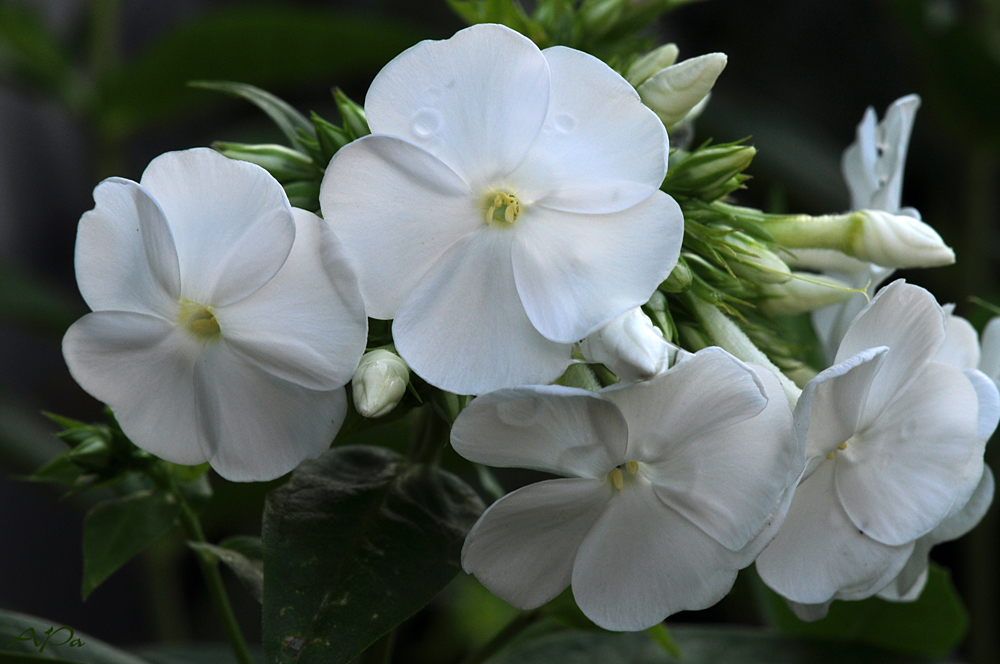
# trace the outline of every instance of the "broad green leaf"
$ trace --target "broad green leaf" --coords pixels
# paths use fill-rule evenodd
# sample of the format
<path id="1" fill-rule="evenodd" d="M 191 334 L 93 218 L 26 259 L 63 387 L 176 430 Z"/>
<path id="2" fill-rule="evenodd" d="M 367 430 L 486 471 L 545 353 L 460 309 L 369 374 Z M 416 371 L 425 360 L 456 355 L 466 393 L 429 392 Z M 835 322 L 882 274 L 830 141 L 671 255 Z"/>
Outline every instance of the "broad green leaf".
<path id="1" fill-rule="evenodd" d="M 57 92 L 62 85 L 69 70 L 69 63 L 65 51 L 54 35 L 47 28 L 44 22 L 30 6 L 3 2 L 0 6 L 0 80 L 36 85 L 51 92 Z"/>
<path id="2" fill-rule="evenodd" d="M 615 633 L 575 630 L 544 634 L 536 638 L 524 639 L 488 660 L 488 664 L 636 664 L 759 664 L 912 664 L 927 663 L 926 659 L 917 659 L 866 646 L 770 634 L 762 631 L 670 625 L 670 633 L 683 656 L 679 659 L 672 658 L 645 633 Z"/>
<path id="3" fill-rule="evenodd" d="M 148 664 L 145 660 L 109 645 L 86 634 L 69 628 L 56 632 L 65 625 L 53 620 L 12 612 L 0 611 L 0 662 L 43 662 L 47 664 L 60 664 L 68 662 L 80 664 Z M 53 629 L 50 643 L 45 644 L 45 630 Z M 68 643 L 77 639 L 83 642 L 82 646 L 70 647 Z"/>
<path id="4" fill-rule="evenodd" d="M 189 546 L 199 552 L 207 553 L 215 557 L 233 572 L 247 590 L 259 603 L 263 603 L 263 545 L 260 538 L 252 537 L 233 537 L 214 545 L 206 543 L 188 542 Z"/>
<path id="5" fill-rule="evenodd" d="M 131 63 L 103 83 L 101 90 L 106 134 L 123 136 L 142 125 L 172 117 L 198 106 L 214 102 L 210 95 L 187 87 L 187 82 L 195 80 L 220 80 L 239 81 L 259 87 L 287 87 L 320 81 L 329 86 L 347 79 L 371 75 L 400 52 L 424 36 L 412 28 L 401 24 L 347 13 L 272 4 L 268 6 L 237 6 L 214 13 L 200 20 L 183 24 L 167 34 Z"/>
<path id="6" fill-rule="evenodd" d="M 916 602 L 889 602 L 876 598 L 855 602 L 834 601 L 826 618 L 812 623 L 800 621 L 791 611 L 781 597 L 761 585 L 768 621 L 778 630 L 790 634 L 869 644 L 908 654 L 938 657 L 945 655 L 960 644 L 968 628 L 968 617 L 946 571 L 933 565 L 929 569 L 928 583 Z"/>
<path id="7" fill-rule="evenodd" d="M 122 498 L 100 504 L 90 510 L 84 519 L 83 545 L 84 561 L 82 595 L 85 599 L 99 584 L 134 556 L 144 550 L 173 526 L 180 513 L 180 507 L 175 498 L 164 491 L 141 491 Z"/>
<path id="8" fill-rule="evenodd" d="M 372 446 L 346 446 L 333 449 L 317 459 L 302 464 L 287 484 L 268 495 L 263 522 L 264 564 L 263 638 L 267 663 L 347 663 L 378 638 L 417 611 L 441 591 L 460 569 L 460 552 L 465 535 L 484 507 L 474 492 L 458 478 L 435 467 L 408 463 L 403 457 L 384 448 Z"/>

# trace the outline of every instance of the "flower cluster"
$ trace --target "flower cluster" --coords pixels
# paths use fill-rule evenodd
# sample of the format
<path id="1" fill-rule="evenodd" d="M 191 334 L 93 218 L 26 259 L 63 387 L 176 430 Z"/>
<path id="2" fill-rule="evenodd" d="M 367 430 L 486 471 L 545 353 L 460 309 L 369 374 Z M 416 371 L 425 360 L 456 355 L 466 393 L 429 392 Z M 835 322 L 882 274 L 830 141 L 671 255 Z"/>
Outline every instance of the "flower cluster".
<path id="1" fill-rule="evenodd" d="M 922 289 L 899 280 L 874 292 L 893 269 L 952 263 L 954 254 L 914 210 L 900 207 L 902 169 L 918 97 L 896 101 L 880 125 L 870 108 L 843 160 L 854 211 L 820 217 L 766 215 L 723 200 L 742 186 L 753 149 L 739 144 L 670 151 L 671 138 L 702 109 L 727 57 L 715 53 L 676 63 L 677 49 L 670 44 L 614 70 L 596 57 L 561 45 L 543 50 L 511 28 L 482 23 L 442 41 L 423 41 L 391 61 L 372 83 L 363 109 L 347 106 L 355 136 L 326 163 L 316 213 L 292 207 L 284 189 L 265 169 L 202 149 L 163 155 L 152 162 L 138 183 L 112 177 L 95 190 L 96 207 L 80 221 L 75 264 L 81 292 L 93 310 L 65 335 L 64 355 L 78 383 L 113 409 L 125 433 L 142 449 L 179 464 L 209 462 L 222 476 L 239 480 L 273 479 L 327 449 L 348 414 L 347 382 L 359 416 L 376 419 L 398 408 L 417 382 L 426 394 L 478 395 L 454 420 L 450 444 L 477 465 L 534 469 L 561 476 L 515 490 L 488 508 L 466 538 L 461 564 L 495 594 L 523 610 L 542 606 L 570 586 L 583 614 L 607 630 L 645 630 L 677 611 L 709 607 L 729 591 L 739 570 L 756 561 L 761 578 L 809 620 L 823 615 L 833 599 L 915 599 L 925 582 L 929 548 L 966 532 L 982 517 L 992 498 L 993 478 L 982 457 L 999 416 L 1000 326 L 991 324 L 981 350 L 974 330 Z M 818 374 L 786 351 L 766 318 L 809 311 L 829 352 L 830 366 Z M 392 322 L 388 339 L 369 335 L 368 318 Z"/>

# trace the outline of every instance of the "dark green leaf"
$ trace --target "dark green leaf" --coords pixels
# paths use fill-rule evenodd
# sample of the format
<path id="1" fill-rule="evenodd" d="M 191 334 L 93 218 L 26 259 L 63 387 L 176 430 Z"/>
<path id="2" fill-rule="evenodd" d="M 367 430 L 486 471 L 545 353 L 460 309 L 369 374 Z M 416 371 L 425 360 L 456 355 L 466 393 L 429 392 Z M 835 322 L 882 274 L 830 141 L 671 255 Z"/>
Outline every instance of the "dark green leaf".
<path id="1" fill-rule="evenodd" d="M 334 664 L 350 662 L 357 654 L 430 601 L 457 574 L 463 538 L 483 508 L 480 499 L 461 480 L 435 467 L 411 464 L 394 452 L 375 446 L 347 446 L 333 449 L 316 460 L 302 464 L 287 484 L 269 494 L 264 514 L 263 539 L 265 549 L 263 626 L 266 661 Z"/>
<path id="2" fill-rule="evenodd" d="M 47 664 L 61 664 L 67 662 L 82 664 L 148 664 L 145 660 L 115 648 L 88 635 L 74 630 L 69 638 L 71 627 L 56 633 L 64 624 L 51 620 L 12 612 L 0 611 L 0 662 L 43 662 Z M 46 639 L 45 631 L 52 628 L 51 641 L 39 652 Z M 71 647 L 67 643 L 81 640 L 84 645 Z"/>
<path id="3" fill-rule="evenodd" d="M 279 98 L 266 91 L 244 83 L 221 81 L 196 81 L 189 82 L 192 87 L 221 92 L 247 100 L 255 105 L 268 115 L 285 135 L 291 144 L 297 147 L 301 147 L 299 140 L 299 130 L 312 137 L 313 128 L 307 119 L 294 108 Z"/>
<path id="4" fill-rule="evenodd" d="M 141 491 L 119 499 L 99 504 L 88 512 L 84 520 L 83 546 L 84 564 L 82 595 L 85 599 L 99 584 L 125 563 L 150 545 L 173 526 L 180 512 L 180 507 L 175 498 L 164 491 Z"/>
<path id="5" fill-rule="evenodd" d="M 938 657 L 947 654 L 961 642 L 967 630 L 968 618 L 947 572 L 935 566 L 931 566 L 926 587 L 917 601 L 897 603 L 874 598 L 858 602 L 833 602 L 826 618 L 809 623 L 798 620 L 782 598 L 761 585 L 769 622 L 783 633 L 869 644 L 904 653 Z"/>
<path id="6" fill-rule="evenodd" d="M 914 664 L 928 661 L 896 654 L 871 647 L 771 634 L 757 631 L 670 625 L 670 633 L 683 656 L 679 659 L 672 658 L 645 633 L 616 633 L 588 631 L 567 631 L 545 634 L 537 638 L 521 640 L 505 651 L 488 660 L 488 664 L 644 664 L 666 664 L 674 662 L 685 664 L 841 664 Z"/>
<path id="7" fill-rule="evenodd" d="M 64 453 L 44 465 L 32 474 L 17 478 L 25 481 L 50 482 L 71 486 L 75 485 L 78 479 L 83 473 L 83 469 L 72 461 L 68 453 Z"/>
<path id="8" fill-rule="evenodd" d="M 263 603 L 263 545 L 260 538 L 252 537 L 234 537 L 214 545 L 206 543 L 188 542 L 189 546 L 197 551 L 207 553 L 215 557 L 232 571 L 248 591 L 259 603 Z"/>
<path id="9" fill-rule="evenodd" d="M 145 124 L 169 118 L 197 106 L 213 102 L 210 96 L 185 86 L 192 80 L 219 80 L 240 81 L 260 87 L 281 88 L 322 81 L 327 85 L 347 78 L 371 75 L 402 51 L 424 36 L 411 27 L 397 23 L 338 12 L 285 5 L 271 4 L 267 6 L 237 6 L 217 12 L 198 21 L 185 23 L 166 35 L 115 76 L 103 82 L 103 93 L 105 132 L 114 135 L 124 135 Z"/>

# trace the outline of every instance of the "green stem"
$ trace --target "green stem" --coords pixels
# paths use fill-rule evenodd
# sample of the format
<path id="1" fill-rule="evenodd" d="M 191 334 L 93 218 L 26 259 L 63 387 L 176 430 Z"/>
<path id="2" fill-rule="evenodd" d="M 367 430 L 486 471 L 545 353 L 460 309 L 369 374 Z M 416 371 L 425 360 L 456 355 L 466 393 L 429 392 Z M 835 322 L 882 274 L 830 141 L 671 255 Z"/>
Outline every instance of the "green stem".
<path id="1" fill-rule="evenodd" d="M 682 654 L 666 627 L 662 622 L 646 630 L 650 637 L 671 657 L 675 659 L 681 659 Z"/>
<path id="2" fill-rule="evenodd" d="M 217 613 L 223 625 L 224 630 L 239 664 L 255 664 L 234 614 L 223 584 L 217 562 L 210 560 L 204 555 L 197 551 L 196 556 Z M 181 524 L 186 537 L 191 541 L 202 543 L 206 542 L 198 517 L 183 498 L 179 497 L 181 508 Z"/>
<path id="3" fill-rule="evenodd" d="M 488 642 L 484 645 L 471 653 L 460 664 L 479 664 L 487 660 L 506 646 L 517 636 L 541 617 L 540 613 L 536 610 L 521 613 L 516 617 Z"/>

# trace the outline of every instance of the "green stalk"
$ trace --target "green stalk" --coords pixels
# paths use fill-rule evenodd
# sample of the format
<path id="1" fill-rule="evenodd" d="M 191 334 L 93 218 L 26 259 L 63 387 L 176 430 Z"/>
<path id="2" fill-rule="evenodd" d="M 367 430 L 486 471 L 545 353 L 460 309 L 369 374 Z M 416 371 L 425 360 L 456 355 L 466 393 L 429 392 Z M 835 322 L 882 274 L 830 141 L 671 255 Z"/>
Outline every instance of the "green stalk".
<path id="1" fill-rule="evenodd" d="M 517 636 L 542 616 L 537 610 L 520 613 L 486 644 L 471 653 L 460 664 L 480 664 L 487 660 L 506 646 Z"/>

